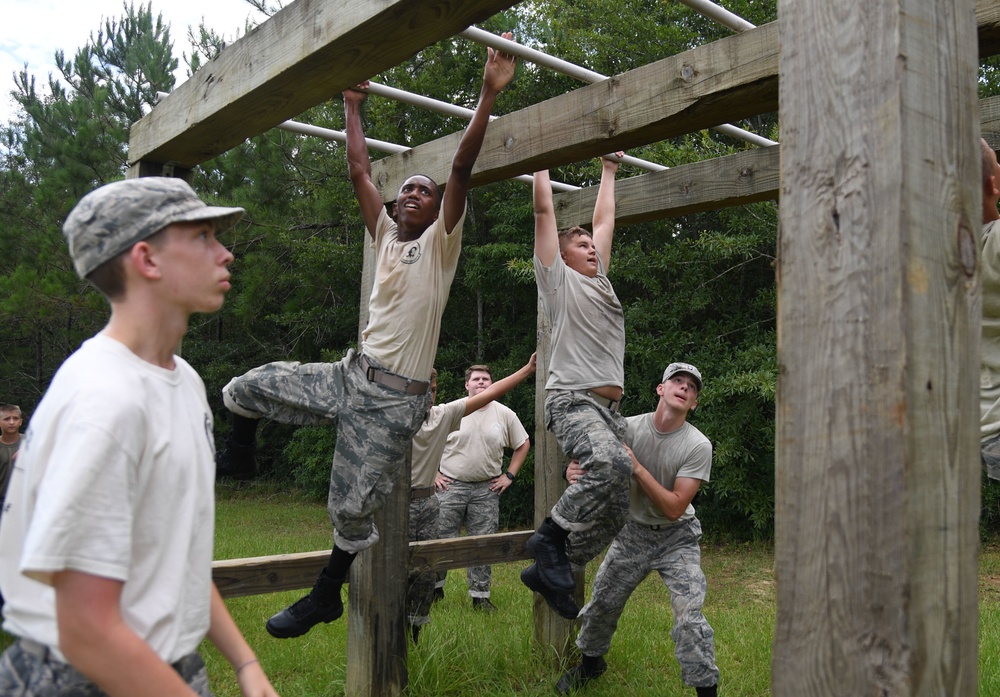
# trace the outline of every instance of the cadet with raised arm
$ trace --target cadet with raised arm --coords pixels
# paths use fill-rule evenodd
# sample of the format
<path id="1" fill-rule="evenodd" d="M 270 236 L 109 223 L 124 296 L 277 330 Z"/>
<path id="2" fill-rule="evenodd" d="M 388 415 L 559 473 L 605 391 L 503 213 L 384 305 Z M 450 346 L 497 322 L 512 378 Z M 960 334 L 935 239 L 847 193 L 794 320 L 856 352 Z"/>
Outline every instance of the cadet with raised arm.
<path id="1" fill-rule="evenodd" d="M 602 176 L 593 216 L 593 234 L 580 227 L 557 231 L 548 171 L 534 174 L 535 244 L 534 268 L 540 299 L 552 325 L 551 356 L 546 384 L 545 422 L 567 457 L 580 463 L 584 475 L 567 488 L 527 544 L 535 562 L 521 573 L 523 583 L 538 593 L 563 617 L 575 618 L 578 611 L 573 595 L 575 582 L 567 553 L 567 537 L 571 546 L 581 537 L 593 536 L 599 530 L 610 539 L 623 524 L 628 504 L 628 482 L 632 463 L 622 441 L 625 434 L 625 419 L 618 413 L 624 385 L 624 313 L 607 275 L 615 224 L 614 184 L 618 163 L 602 157 Z"/>
<path id="2" fill-rule="evenodd" d="M 439 502 L 434 493 L 438 466 L 449 435 L 459 428 L 464 417 L 481 409 L 511 390 L 535 372 L 536 357 L 533 353 L 527 364 L 517 371 L 473 395 L 439 405 L 432 406 L 424 423 L 413 440 L 411 476 L 411 499 L 409 511 L 409 541 L 438 539 Z M 413 640 L 417 641 L 421 626 L 429 622 L 429 613 L 435 591 L 435 573 L 429 572 L 410 575 L 407 599 L 408 620 Z M 432 399 L 437 396 L 436 374 L 432 374 Z"/>
<path id="3" fill-rule="evenodd" d="M 485 535 L 497 533 L 499 526 L 499 498 L 513 483 L 530 449 L 529 437 L 515 412 L 503 404 L 492 402 L 479 409 L 471 411 L 462 419 L 460 429 L 450 434 L 440 461 L 439 471 L 435 481 L 440 508 L 439 535 L 441 539 L 459 537 L 463 524 L 468 535 Z M 473 608 L 487 612 L 494 612 L 497 608 L 490 600 L 492 569 L 490 565 L 478 565 L 467 568 L 467 581 Z M 492 387 L 492 374 L 489 366 L 478 364 L 467 368 L 465 387 L 471 399 Z M 447 573 L 438 573 L 436 587 L 443 594 Z M 502 470 L 505 447 L 513 450 L 507 470 Z"/>
<path id="4" fill-rule="evenodd" d="M 337 425 L 337 434 L 327 506 L 335 532 L 331 558 L 308 595 L 268 619 L 266 628 L 273 637 L 298 637 L 320 622 L 331 622 L 343 614 L 341 589 L 356 554 L 379 540 L 372 516 L 383 506 L 412 439 L 430 407 L 429 385 L 443 313 L 458 263 L 470 176 L 482 144 L 495 98 L 514 76 L 515 58 L 489 48 L 479 103 L 455 153 L 443 198 L 437 184 L 425 175 L 412 175 L 401 184 L 394 206 L 395 221 L 386 213 L 381 196 L 371 178 L 371 167 L 361 121 L 362 90 L 344 92 L 349 172 L 361 214 L 375 248 L 375 281 L 369 301 L 369 321 L 363 333 L 360 351 L 349 350 L 340 362 L 307 364 L 279 362 L 259 367 L 230 382 L 223 391 L 226 406 L 234 415 L 228 469 L 252 469 L 256 421 L 263 417 L 298 425 Z M 232 464 L 236 456 L 245 463 L 241 466 Z"/>

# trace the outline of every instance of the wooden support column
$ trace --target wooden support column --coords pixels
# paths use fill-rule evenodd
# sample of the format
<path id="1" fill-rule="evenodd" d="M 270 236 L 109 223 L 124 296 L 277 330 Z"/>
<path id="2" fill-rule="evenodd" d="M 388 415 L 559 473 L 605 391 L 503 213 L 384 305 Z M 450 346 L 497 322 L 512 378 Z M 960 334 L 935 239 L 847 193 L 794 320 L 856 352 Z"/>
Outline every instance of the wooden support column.
<path id="1" fill-rule="evenodd" d="M 346 675 L 346 694 L 350 697 L 394 697 L 403 693 L 408 683 L 405 597 L 408 572 L 408 522 L 410 461 L 409 452 L 385 506 L 374 518 L 380 534 L 379 542 L 357 556 L 351 570 L 348 607 L 348 649 Z M 368 298 L 373 287 L 375 255 L 366 231 L 359 326 L 359 338 L 368 320 Z"/>
<path id="2" fill-rule="evenodd" d="M 871 0 L 783 0 L 779 5 L 781 157 L 776 470 L 777 622 L 773 655 L 772 693 L 775 697 L 975 695 L 977 691 L 977 569 L 980 468 L 978 450 L 978 244 L 980 225 L 976 32 L 972 0 Z"/>
<path id="3" fill-rule="evenodd" d="M 562 472 L 566 462 L 566 458 L 553 435 L 547 431 L 544 412 L 545 388 L 551 356 L 551 324 L 539 301 L 537 316 L 535 416 L 535 449 L 534 472 L 535 485 L 534 506 L 534 523 L 536 529 L 552 509 L 566 487 Z M 539 593 L 530 593 L 534 598 L 534 639 L 541 649 L 558 660 L 563 659 L 572 648 L 574 621 L 564 619 L 552 610 Z M 577 581 L 577 602 L 583 599 L 583 574 L 579 574 Z"/>

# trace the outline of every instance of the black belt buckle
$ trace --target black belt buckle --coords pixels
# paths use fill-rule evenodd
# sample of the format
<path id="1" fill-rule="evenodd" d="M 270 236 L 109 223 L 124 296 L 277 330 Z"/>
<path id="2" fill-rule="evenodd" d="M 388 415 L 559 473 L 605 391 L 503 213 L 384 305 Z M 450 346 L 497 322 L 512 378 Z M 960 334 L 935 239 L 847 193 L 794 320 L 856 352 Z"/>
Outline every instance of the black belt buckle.
<path id="1" fill-rule="evenodd" d="M 376 373 L 376 368 L 365 361 L 367 367 L 366 370 L 366 379 L 371 382 L 377 382 L 376 377 L 375 379 Z"/>

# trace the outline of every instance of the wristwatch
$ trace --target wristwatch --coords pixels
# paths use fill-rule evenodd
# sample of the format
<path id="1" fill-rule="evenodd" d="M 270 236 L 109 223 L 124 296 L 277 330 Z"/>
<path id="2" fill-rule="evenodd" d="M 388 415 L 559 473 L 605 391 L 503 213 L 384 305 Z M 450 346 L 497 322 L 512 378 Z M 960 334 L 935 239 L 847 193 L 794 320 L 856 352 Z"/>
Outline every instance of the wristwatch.
<path id="1" fill-rule="evenodd" d="M 516 480 L 515 479 L 515 475 L 513 474 L 508 470 L 503 473 L 505 475 L 512 481 Z"/>

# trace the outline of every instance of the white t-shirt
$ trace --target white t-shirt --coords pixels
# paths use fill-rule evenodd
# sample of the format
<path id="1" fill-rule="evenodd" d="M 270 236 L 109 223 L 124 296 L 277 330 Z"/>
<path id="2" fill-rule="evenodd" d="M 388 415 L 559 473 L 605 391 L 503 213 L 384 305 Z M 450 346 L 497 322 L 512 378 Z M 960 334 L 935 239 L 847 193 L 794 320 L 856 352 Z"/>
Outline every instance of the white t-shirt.
<path id="1" fill-rule="evenodd" d="M 460 429 L 450 434 L 440 464 L 440 470 L 445 476 L 465 482 L 480 482 L 500 476 L 504 448 L 515 450 L 528 440 L 528 435 L 516 414 L 509 408 L 496 402 L 492 402 L 463 418 Z"/>
<path id="2" fill-rule="evenodd" d="M 48 646 L 61 660 L 51 580 L 54 572 L 72 570 L 124 582 L 121 604 L 124 620 L 164 661 L 173 662 L 195 650 L 208 631 L 214 528 L 214 450 L 211 415 L 201 378 L 178 356 L 173 371 L 148 364 L 114 339 L 99 335 L 85 342 L 60 368 L 32 418 L 15 465 L 0 527 L 0 589 L 5 597 L 4 630 Z"/>
<path id="3" fill-rule="evenodd" d="M 375 280 L 369 302 L 369 320 L 362 336 L 362 351 L 390 372 L 416 380 L 426 381 L 430 378 L 437 349 L 442 315 L 446 306 L 460 254 L 465 212 L 449 235 L 445 233 L 443 216 L 439 216 L 418 239 L 405 242 L 397 242 L 397 225 L 382 208 L 377 222 L 373 244 L 376 250 Z"/>
<path id="4" fill-rule="evenodd" d="M 709 481 L 712 461 L 712 447 L 710 441 L 697 428 L 686 422 L 681 428 L 666 434 L 658 432 L 653 425 L 653 413 L 648 413 L 627 418 L 628 429 L 626 440 L 638 460 L 662 486 L 672 490 L 677 477 Z M 670 521 L 650 500 L 633 477 L 630 490 L 630 518 L 636 522 L 647 525 L 667 525 L 694 517 L 696 511 L 691 503 L 677 521 Z"/>
<path id="5" fill-rule="evenodd" d="M 412 442 L 411 488 L 422 488 L 433 486 L 438 468 L 449 434 L 460 428 L 466 407 L 467 398 L 461 398 L 451 402 L 431 407 L 425 420 Z"/>
<path id="6" fill-rule="evenodd" d="M 981 404 L 981 439 L 987 439 L 1000 434 L 1000 228 L 999 221 L 993 221 L 983 226 L 982 241 L 982 262 L 980 268 L 982 309 L 981 342 L 980 348 L 981 362 L 980 400 Z"/>
<path id="7" fill-rule="evenodd" d="M 592 279 L 566 266 L 558 253 L 550 267 L 544 267 L 538 257 L 534 256 L 534 269 L 541 303 L 552 325 L 551 352 L 546 389 L 579 390 L 602 386 L 624 387 L 624 372 L 623 365 L 625 345 L 624 315 L 622 307 L 606 274 L 603 263 L 598 256 L 598 275 Z"/>

